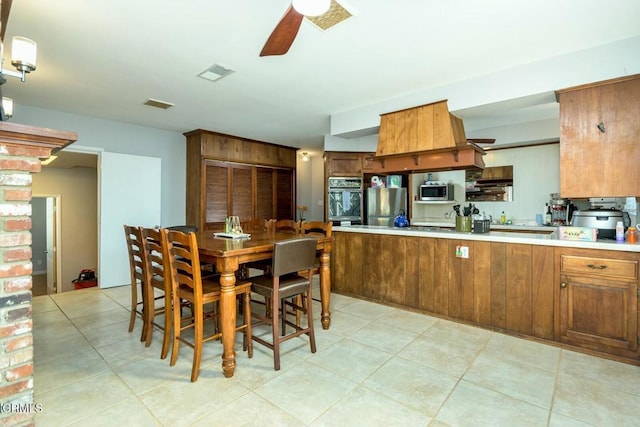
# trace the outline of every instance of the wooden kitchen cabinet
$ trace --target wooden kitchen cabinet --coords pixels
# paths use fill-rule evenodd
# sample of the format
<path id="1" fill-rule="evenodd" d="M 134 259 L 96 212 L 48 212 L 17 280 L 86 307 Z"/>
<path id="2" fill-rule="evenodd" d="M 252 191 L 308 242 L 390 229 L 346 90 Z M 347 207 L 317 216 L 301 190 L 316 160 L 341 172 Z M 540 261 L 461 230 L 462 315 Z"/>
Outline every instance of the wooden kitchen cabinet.
<path id="1" fill-rule="evenodd" d="M 638 137 L 640 128 L 640 74 L 626 77 L 556 91 L 560 107 L 560 196 L 571 198 L 640 196 L 640 149 L 638 149 Z"/>
<path id="2" fill-rule="evenodd" d="M 559 274 L 556 285 L 557 314 L 556 329 L 557 339 L 561 342 L 593 350 L 638 359 L 638 269 L 639 255 L 634 253 L 559 248 L 557 258 Z"/>
<path id="3" fill-rule="evenodd" d="M 332 276 L 332 287 L 338 292 L 426 312 L 479 325 L 546 339 L 554 339 L 554 249 L 545 246 L 462 240 L 360 233 L 334 232 L 336 253 L 345 255 L 333 257 Z M 469 258 L 457 258 L 456 253 L 458 245 L 468 247 Z"/>
<path id="4" fill-rule="evenodd" d="M 325 177 L 361 177 L 365 168 L 370 169 L 372 160 L 373 153 L 359 152 L 325 152 Z"/>
<path id="5" fill-rule="evenodd" d="M 238 215 L 242 221 L 275 218 L 292 220 L 295 216 L 295 183 L 296 149 L 207 131 L 198 130 L 186 133 L 187 157 L 186 219 L 188 224 L 197 226 L 200 230 L 215 229 L 222 229 L 226 215 Z"/>

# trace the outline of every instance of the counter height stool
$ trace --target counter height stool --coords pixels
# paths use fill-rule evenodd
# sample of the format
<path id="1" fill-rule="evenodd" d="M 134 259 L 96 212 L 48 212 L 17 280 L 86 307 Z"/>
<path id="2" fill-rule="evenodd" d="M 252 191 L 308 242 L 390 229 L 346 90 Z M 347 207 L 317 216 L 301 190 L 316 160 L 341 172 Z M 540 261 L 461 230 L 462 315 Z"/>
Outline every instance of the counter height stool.
<path id="1" fill-rule="evenodd" d="M 170 365 L 174 366 L 177 360 L 180 341 L 194 349 L 191 377 L 191 381 L 195 382 L 198 378 L 201 360 L 203 343 L 212 340 L 219 339 L 222 334 L 216 327 L 210 335 L 204 336 L 204 321 L 217 315 L 217 310 L 205 314 L 204 309 L 205 304 L 217 304 L 220 299 L 221 288 L 218 277 L 203 278 L 199 268 L 191 268 L 200 264 L 196 236 L 194 232 L 184 233 L 179 231 L 160 229 L 164 249 L 168 259 L 171 273 L 170 278 L 172 291 L 173 307 L 179 307 L 182 300 L 190 302 L 194 313 L 190 319 L 182 319 L 179 310 L 173 310 L 173 341 Z M 253 353 L 252 344 L 250 299 L 251 287 L 251 282 L 237 282 L 235 288 L 236 294 L 242 296 L 243 304 L 243 323 L 235 329 L 244 332 L 243 349 L 248 349 L 248 354 L 251 359 Z M 189 341 L 182 333 L 189 328 L 193 328 L 194 332 L 193 340 Z"/>
<path id="2" fill-rule="evenodd" d="M 299 238 L 274 243 L 271 273 L 252 278 L 252 291 L 270 299 L 269 312 L 266 316 L 255 316 L 258 320 L 253 325 L 267 324 L 271 325 L 272 333 L 272 338 L 271 342 L 253 335 L 253 340 L 273 350 L 274 356 L 274 370 L 280 370 L 280 343 L 304 334 L 309 336 L 311 352 L 315 354 L 316 348 L 312 314 L 311 296 L 312 292 L 312 272 L 316 251 L 317 242 L 315 238 Z M 291 306 L 297 311 L 301 311 L 307 314 L 307 326 L 303 328 L 287 320 L 287 305 Z M 287 324 L 296 330 L 290 334 L 281 336 L 279 329 L 280 321 L 282 325 L 283 333 Z M 293 301 L 286 301 L 295 298 L 300 295 L 305 295 L 303 306 L 299 306 Z M 297 273 L 302 270 L 307 271 L 307 276 L 302 276 Z"/>

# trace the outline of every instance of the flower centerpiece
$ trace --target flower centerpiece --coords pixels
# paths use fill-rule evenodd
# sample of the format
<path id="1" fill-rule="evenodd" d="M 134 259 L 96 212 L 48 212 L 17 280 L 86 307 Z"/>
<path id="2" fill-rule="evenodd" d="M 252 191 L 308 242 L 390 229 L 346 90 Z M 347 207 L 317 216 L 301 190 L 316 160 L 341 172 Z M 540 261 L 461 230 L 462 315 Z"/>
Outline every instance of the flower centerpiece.
<path id="1" fill-rule="evenodd" d="M 304 205 L 297 205 L 296 208 L 298 212 L 298 214 L 299 220 L 303 221 L 305 220 L 304 215 L 304 211 L 305 213 L 308 209 L 308 207 Z"/>

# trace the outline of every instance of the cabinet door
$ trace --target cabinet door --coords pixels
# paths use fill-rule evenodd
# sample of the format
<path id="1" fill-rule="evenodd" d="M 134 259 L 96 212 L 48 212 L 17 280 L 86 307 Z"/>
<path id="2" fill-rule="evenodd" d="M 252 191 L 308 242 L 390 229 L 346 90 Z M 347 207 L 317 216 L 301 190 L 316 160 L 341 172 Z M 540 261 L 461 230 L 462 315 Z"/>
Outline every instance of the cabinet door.
<path id="1" fill-rule="evenodd" d="M 360 153 L 340 153 L 336 152 L 327 154 L 328 170 L 328 176 L 340 177 L 343 176 L 360 176 L 362 172 L 362 158 Z"/>
<path id="2" fill-rule="evenodd" d="M 637 324 L 637 282 L 615 280 L 605 277 L 591 277 L 576 275 L 565 274 L 560 276 L 559 317 L 559 324 L 560 328 L 559 341 L 591 349 L 625 355 L 626 352 L 634 352 L 638 349 L 637 338 L 638 329 Z"/>
<path id="3" fill-rule="evenodd" d="M 283 169 L 275 169 L 276 189 L 276 219 L 295 219 L 295 195 L 295 176 L 293 170 Z"/>
<path id="4" fill-rule="evenodd" d="M 262 168 L 258 167 L 256 171 L 257 182 L 256 183 L 256 219 L 267 219 L 276 218 L 277 213 L 275 207 L 277 202 L 275 198 L 276 190 L 274 183 L 275 183 L 275 170 L 270 168 Z"/>
<path id="5" fill-rule="evenodd" d="M 244 166 L 232 166 L 232 187 L 233 191 L 231 193 L 231 215 L 239 216 L 241 220 L 246 220 L 253 219 L 253 199 L 254 201 L 253 185 L 252 168 Z"/>
<path id="6" fill-rule="evenodd" d="M 211 162 L 207 162 L 205 168 L 205 192 L 204 196 L 205 202 L 205 219 L 204 223 L 205 228 L 215 227 L 212 223 L 223 224 L 225 219 L 228 214 L 229 180 L 229 173 L 230 169 L 225 165 Z"/>
<path id="7" fill-rule="evenodd" d="M 638 148 L 637 137 L 640 133 L 640 123 L 637 119 L 640 115 L 640 76 L 559 92 L 560 110 L 560 188 L 562 196 L 575 198 L 640 196 L 640 188 L 637 184 L 640 180 L 640 152 Z"/>

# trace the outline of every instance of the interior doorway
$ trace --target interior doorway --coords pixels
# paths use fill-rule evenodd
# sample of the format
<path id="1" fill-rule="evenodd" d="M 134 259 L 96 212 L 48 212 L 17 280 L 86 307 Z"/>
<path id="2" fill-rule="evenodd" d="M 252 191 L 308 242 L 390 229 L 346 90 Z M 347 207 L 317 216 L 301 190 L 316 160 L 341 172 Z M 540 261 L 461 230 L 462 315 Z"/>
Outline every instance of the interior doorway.
<path id="1" fill-rule="evenodd" d="M 58 238 L 60 231 L 60 218 L 58 214 L 58 207 L 60 203 L 60 195 L 37 195 L 32 198 L 32 266 L 33 270 L 32 279 L 32 293 L 34 297 L 42 295 L 59 293 L 60 273 L 59 242 Z"/>
<path id="2" fill-rule="evenodd" d="M 32 186 L 33 193 L 32 204 L 32 233 L 33 295 L 38 295 L 44 281 L 48 293 L 63 293 L 74 289 L 73 280 L 77 278 L 80 271 L 86 268 L 97 269 L 98 216 L 97 153 L 82 153 L 63 150 L 55 153 L 56 159 L 42 167 L 41 172 L 34 176 Z"/>

